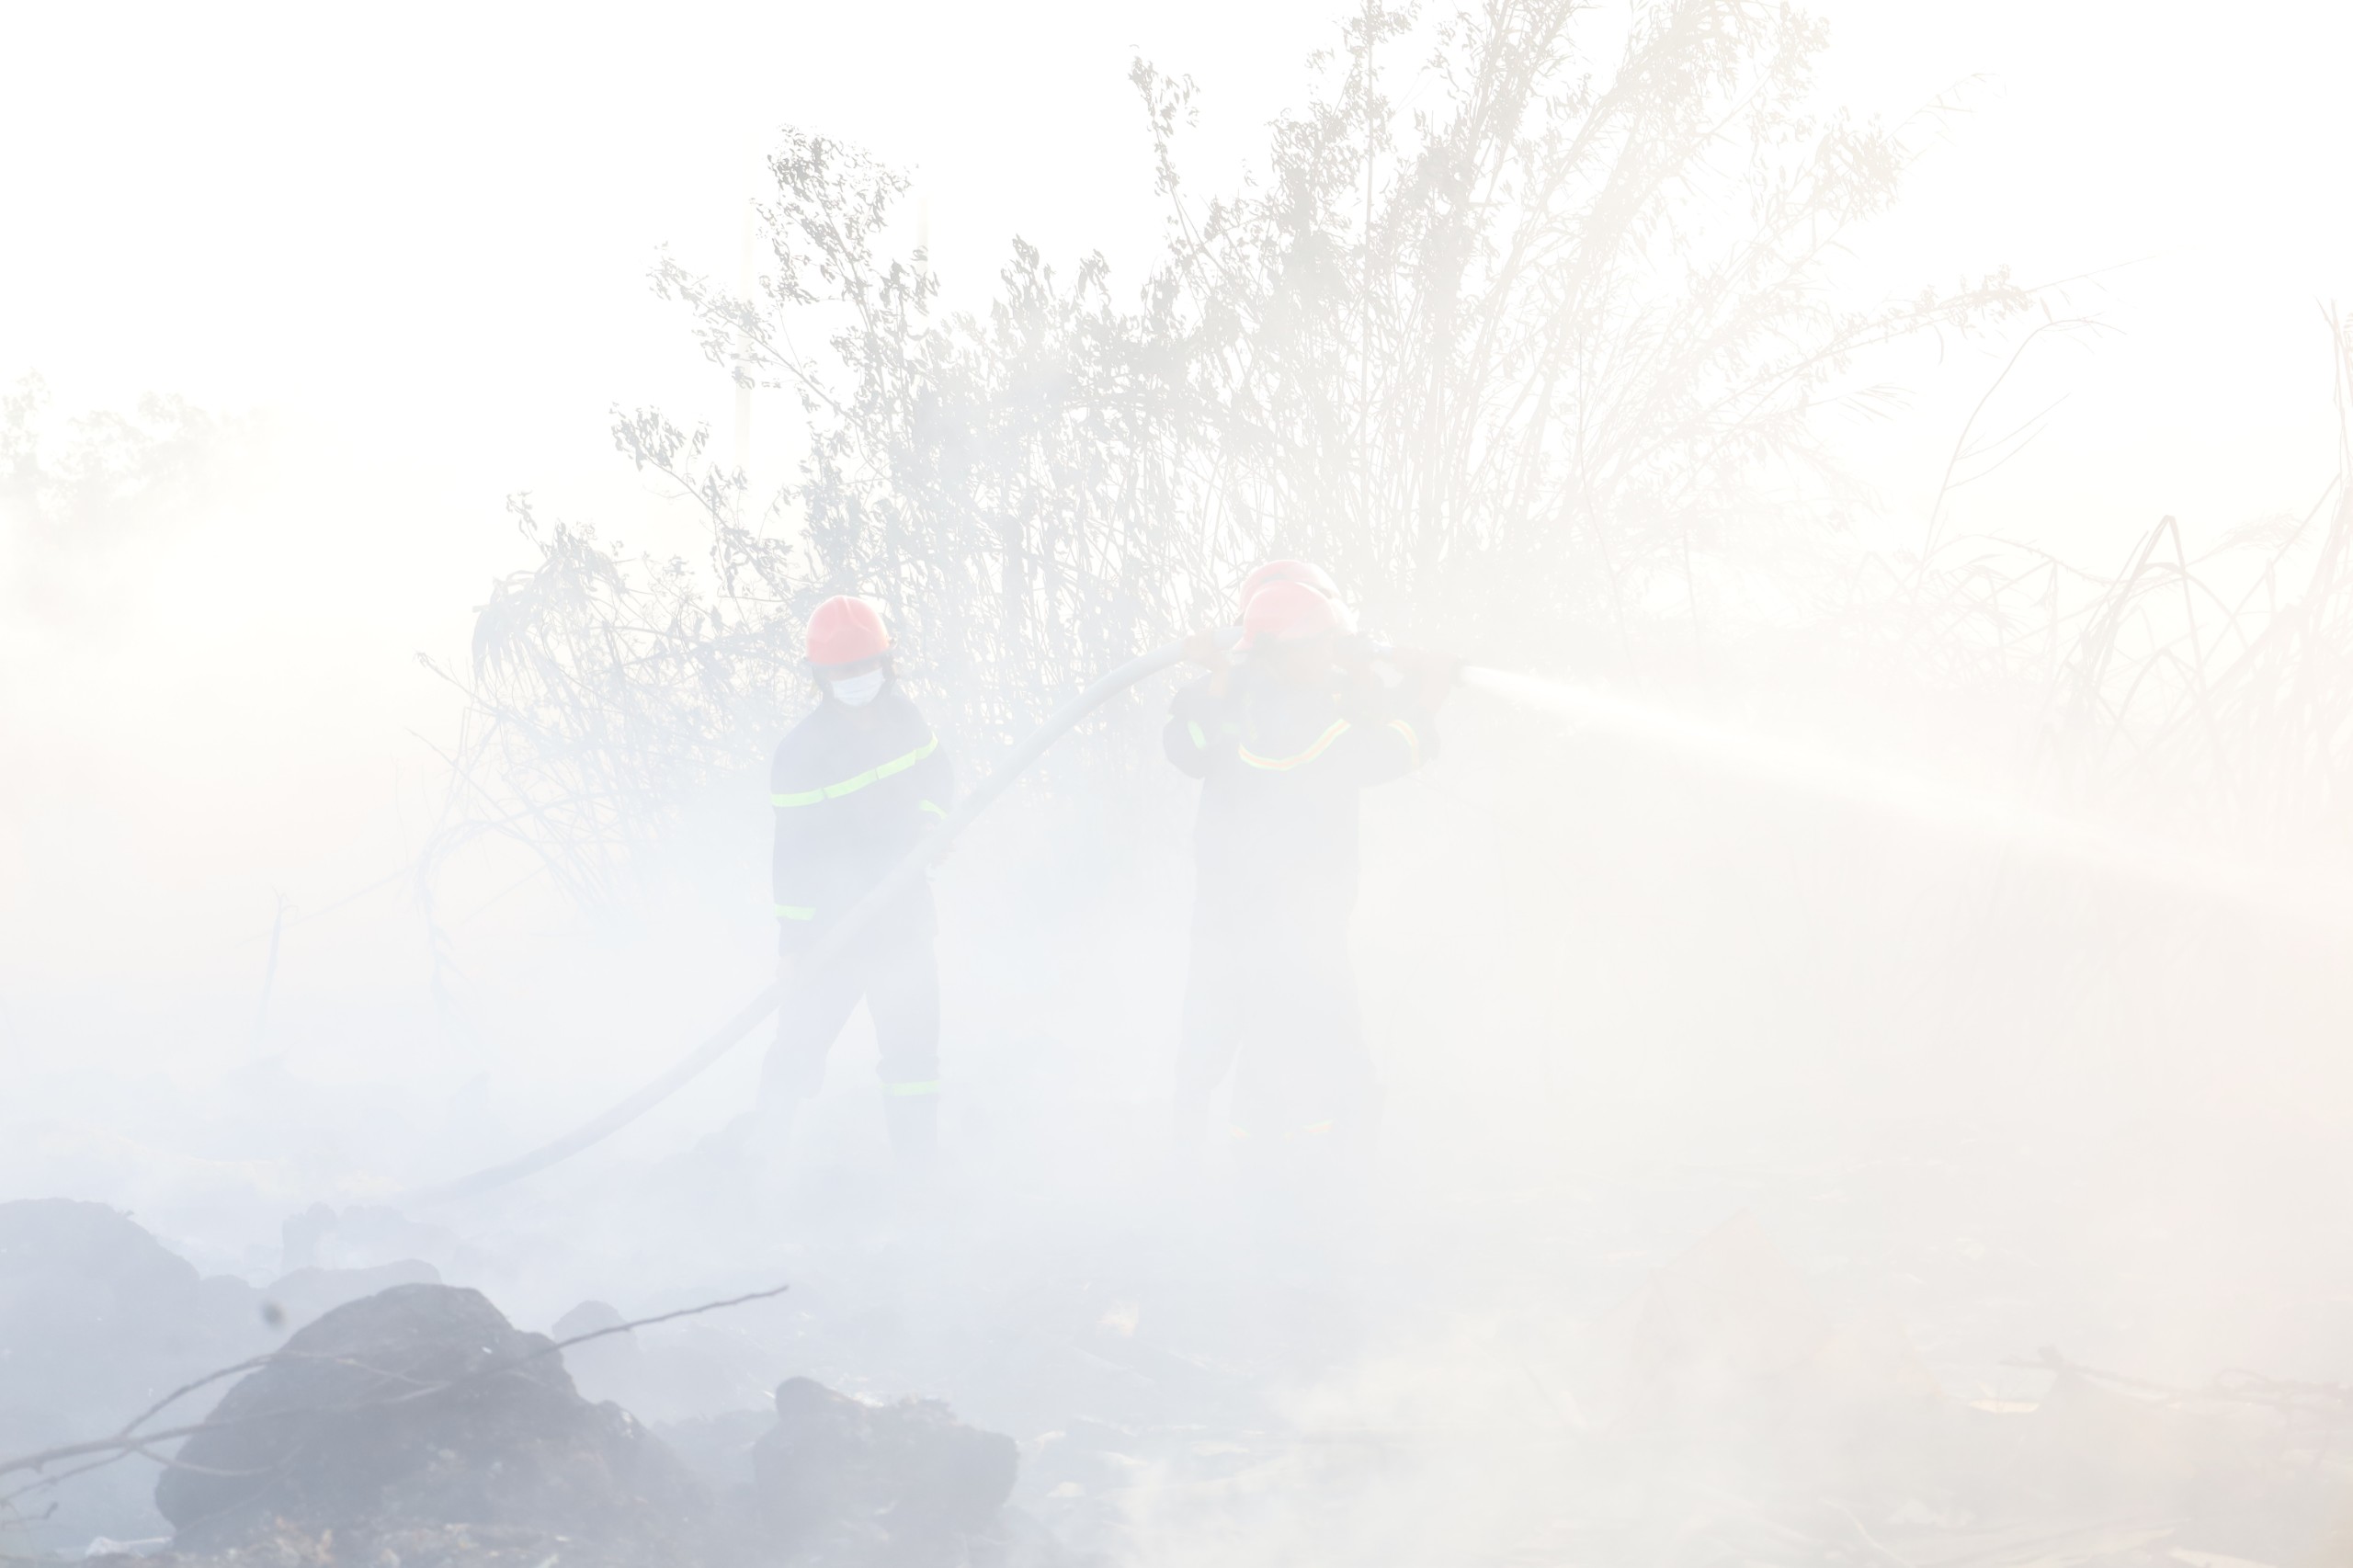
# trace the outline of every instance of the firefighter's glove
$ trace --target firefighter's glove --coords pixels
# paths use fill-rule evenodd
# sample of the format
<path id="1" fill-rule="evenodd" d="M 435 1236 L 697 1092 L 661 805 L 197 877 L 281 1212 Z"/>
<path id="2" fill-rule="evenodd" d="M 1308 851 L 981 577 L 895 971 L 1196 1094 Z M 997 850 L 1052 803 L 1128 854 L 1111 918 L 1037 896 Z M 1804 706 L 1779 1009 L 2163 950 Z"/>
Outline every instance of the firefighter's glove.
<path id="1" fill-rule="evenodd" d="M 1404 676 L 1414 705 L 1422 711 L 1434 712 L 1460 680 L 1463 661 L 1455 655 L 1423 650 L 1400 651 L 1392 658 Z"/>
<path id="2" fill-rule="evenodd" d="M 1212 676 L 1213 689 L 1222 693 L 1224 681 L 1231 669 L 1230 657 L 1219 632 L 1212 631 L 1200 631 L 1188 635 L 1184 645 L 1185 656 L 1188 661 L 1202 666 Z"/>

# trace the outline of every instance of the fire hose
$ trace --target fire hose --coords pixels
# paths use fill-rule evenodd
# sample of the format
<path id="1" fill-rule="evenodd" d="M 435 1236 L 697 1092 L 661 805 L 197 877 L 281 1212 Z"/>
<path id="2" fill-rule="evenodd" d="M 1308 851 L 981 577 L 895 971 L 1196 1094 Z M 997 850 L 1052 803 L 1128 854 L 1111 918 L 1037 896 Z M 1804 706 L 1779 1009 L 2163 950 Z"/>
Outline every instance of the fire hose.
<path id="1" fill-rule="evenodd" d="M 1151 676 L 1182 662 L 1192 644 L 1189 639 L 1156 648 L 1107 673 L 1051 714 L 987 777 L 808 949 L 791 972 L 780 975 L 668 1070 L 580 1127 L 522 1155 L 444 1184 L 403 1192 L 394 1202 L 417 1205 L 441 1203 L 479 1196 L 542 1171 L 591 1147 L 642 1117 L 717 1062 L 813 975 L 835 962 L 881 913 L 922 878 L 961 833 L 1058 740 L 1100 705 Z M 1241 635 L 1237 628 L 1212 634 L 1221 646 L 1230 647 Z"/>

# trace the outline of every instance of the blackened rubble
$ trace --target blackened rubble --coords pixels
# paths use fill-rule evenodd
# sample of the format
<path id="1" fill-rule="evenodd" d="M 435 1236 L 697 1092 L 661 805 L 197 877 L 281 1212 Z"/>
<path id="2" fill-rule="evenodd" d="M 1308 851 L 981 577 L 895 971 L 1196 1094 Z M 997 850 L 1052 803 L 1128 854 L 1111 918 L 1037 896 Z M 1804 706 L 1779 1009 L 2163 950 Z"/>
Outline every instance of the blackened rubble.
<path id="1" fill-rule="evenodd" d="M 468 1565 L 472 1568 L 560 1562 L 721 1568 L 772 1563 L 918 1568 L 933 1564 L 1051 1564 L 1065 1559 L 1049 1537 L 1004 1512 L 1018 1467 L 1012 1439 L 961 1425 L 937 1402 L 872 1407 L 799 1379 L 778 1390 L 778 1415 L 753 1447 L 750 1483 L 717 1487 L 694 1475 L 660 1437 L 619 1406 L 582 1398 L 549 1337 L 517 1331 L 479 1291 L 440 1285 L 403 1285 L 337 1309 L 294 1336 L 276 1358 L 235 1384 L 158 1483 L 156 1502 L 177 1533 L 154 1565 Z"/>
<path id="2" fill-rule="evenodd" d="M 369 1538 L 415 1524 L 479 1526 L 627 1543 L 635 1561 L 690 1561 L 708 1500 L 664 1445 L 619 1406 L 591 1404 L 578 1394 L 547 1337 L 516 1331 L 483 1294 L 466 1288 L 402 1285 L 335 1310 L 293 1337 L 276 1359 L 237 1383 L 159 1481 L 155 1501 L 184 1547 L 229 1547 L 289 1526 Z"/>
<path id="3" fill-rule="evenodd" d="M 1017 1479 L 1019 1457 L 1012 1438 L 963 1426 L 938 1401 L 906 1401 L 882 1407 L 870 1406 L 805 1379 L 792 1379 L 776 1390 L 777 1425 L 753 1447 L 752 1457 L 762 1532 L 778 1549 L 821 1562 L 937 1562 L 960 1561 L 958 1545 L 991 1536 Z"/>
<path id="4" fill-rule="evenodd" d="M 0 1454 L 18 1454 L 104 1436 L 172 1390 L 222 1367 L 269 1352 L 282 1341 L 278 1325 L 299 1326 L 339 1304 L 402 1279 L 436 1278 L 432 1266 L 413 1260 L 370 1270 L 308 1268 L 262 1289 L 228 1276 L 204 1276 L 127 1214 L 103 1204 L 58 1198 L 0 1202 Z M 149 1476 L 137 1465 L 94 1471 L 15 1517 L 0 1510 L 0 1550 L 78 1548 L 97 1535 L 132 1539 L 159 1535 L 165 1525 L 151 1508 Z"/>
<path id="5" fill-rule="evenodd" d="M 582 1396 L 565 1354 L 628 1346 L 626 1335 L 561 1351 L 553 1339 L 518 1330 L 479 1291 L 439 1284 L 422 1262 L 369 1270 L 304 1269 L 267 1289 L 199 1273 L 127 1215 L 99 1204 L 42 1200 L 0 1203 L 0 1456 L 29 1455 L 61 1444 L 110 1443 L 125 1423 L 176 1388 L 261 1357 L 252 1370 L 151 1415 L 142 1431 L 198 1426 L 156 1482 L 146 1460 L 128 1457 L 49 1486 L 67 1463 L 14 1472 L 9 1487 L 36 1486 L 6 1511 L 0 1551 L 106 1560 L 117 1541 L 136 1541 L 153 1568 L 289 1568 L 363 1562 L 369 1568 L 539 1568 L 547 1562 L 682 1568 L 967 1564 L 1030 1568 L 1068 1561 L 1046 1532 L 1004 1508 L 1018 1467 L 1012 1439 L 963 1426 L 937 1402 L 870 1406 L 799 1379 L 779 1390 L 779 1414 L 742 1410 L 694 1423 L 702 1442 L 684 1457 L 620 1404 Z M 618 1326 L 620 1314 L 603 1308 L 571 1329 Z"/>

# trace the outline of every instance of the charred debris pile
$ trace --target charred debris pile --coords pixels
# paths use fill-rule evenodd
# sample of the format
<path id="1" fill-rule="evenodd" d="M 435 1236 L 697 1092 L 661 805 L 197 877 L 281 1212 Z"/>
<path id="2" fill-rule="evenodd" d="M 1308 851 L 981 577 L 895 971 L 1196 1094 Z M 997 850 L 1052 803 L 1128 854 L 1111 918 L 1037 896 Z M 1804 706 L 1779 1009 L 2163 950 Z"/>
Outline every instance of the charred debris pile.
<path id="1" fill-rule="evenodd" d="M 776 1390 L 774 1418 L 748 1442 L 748 1483 L 697 1466 L 631 1414 L 578 1392 L 555 1339 L 517 1330 L 482 1292 L 429 1279 L 328 1281 L 366 1290 L 326 1309 L 272 1348 L 247 1355 L 276 1305 L 269 1294 L 233 1279 L 203 1278 L 126 1217 L 100 1205 L 51 1200 L 0 1204 L 0 1404 L 6 1454 L 50 1457 L 0 1475 L 0 1552 L 9 1556 L 276 1568 L 585 1564 L 744 1568 L 763 1564 L 991 1564 L 1031 1568 L 1073 1562 L 1040 1528 L 1006 1508 L 1019 1465 L 1013 1439 L 964 1426 L 936 1401 L 872 1405 L 796 1378 Z M 124 1425 L 94 1431 L 92 1411 Z"/>

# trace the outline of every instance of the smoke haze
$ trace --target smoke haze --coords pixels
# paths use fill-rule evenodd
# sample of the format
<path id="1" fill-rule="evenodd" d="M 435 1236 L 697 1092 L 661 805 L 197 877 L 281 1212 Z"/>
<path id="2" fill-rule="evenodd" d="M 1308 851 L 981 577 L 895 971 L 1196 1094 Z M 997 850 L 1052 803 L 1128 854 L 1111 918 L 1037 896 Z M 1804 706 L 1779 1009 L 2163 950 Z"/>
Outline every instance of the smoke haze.
<path id="1" fill-rule="evenodd" d="M 874 555 L 800 555 L 817 426 L 776 357 L 742 397 L 723 367 L 748 255 L 771 276 L 781 127 L 839 139 L 909 181 L 874 231 L 886 259 L 926 249 L 938 306 L 989 325 L 1019 239 L 1070 289 L 1099 252 L 1108 311 L 1132 312 L 1173 233 L 1131 60 L 1198 85 L 1176 159 L 1185 200 L 1265 191 L 1269 122 L 1325 100 L 1347 20 L 1323 0 L 1275 4 L 422 8 L 116 6 L 23 9 L 0 50 L 0 371 L 13 390 L 0 439 L 0 1198 L 104 1203 L 279 1313 L 255 1354 L 333 1303 L 306 1268 L 477 1286 L 522 1329 L 654 1313 L 790 1281 L 785 1297 L 567 1351 L 583 1392 L 622 1403 L 697 1464 L 736 1466 L 780 1379 L 803 1376 L 873 1401 L 929 1397 L 1020 1445 L 1014 1506 L 1056 1544 L 1039 1562 L 2327 1562 L 2353 1539 L 2353 1479 L 2330 1448 L 2353 1370 L 2345 743 L 2347 337 L 2335 312 L 2353 265 L 2339 84 L 2353 22 L 2322 8 L 1830 3 L 1803 134 L 1838 108 L 1907 127 L 1901 189 L 1839 232 L 1806 310 L 1961 300 L 1849 355 L 1800 453 L 1690 526 L 1629 500 L 1651 574 L 1621 596 L 1575 548 L 1518 559 L 1508 509 L 1422 559 L 1370 522 L 1243 463 L 1187 492 L 1213 417 L 1150 428 L 1176 457 L 1126 488 L 993 456 L 1080 448 L 991 426 L 971 486 L 1033 519 L 1118 490 L 1146 525 L 1077 560 L 1177 563 L 1151 582 L 1108 566 L 1022 623 L 983 596 L 995 562 L 875 522 L 902 494 L 960 517 L 949 483 L 860 425 L 839 491 Z M 1428 767 L 1367 793 L 1353 954 L 1382 1095 L 1377 1154 L 1348 1175 L 1260 1180 L 1225 1142 L 1193 1165 L 1169 1139 L 1198 790 L 1158 755 L 1168 676 L 1116 700 L 967 833 L 939 870 L 944 1178 L 911 1188 L 882 1136 L 870 1020 L 854 1017 L 774 1170 L 743 1180 L 710 1139 L 756 1099 L 767 1028 L 653 1113 L 549 1173 L 460 1205 L 403 1200 L 583 1123 L 680 1057 L 770 976 L 767 753 L 813 699 L 789 639 L 828 571 L 916 627 L 909 676 L 971 782 L 1117 656 L 1229 618 L 1235 565 L 1297 548 L 1329 557 L 1368 630 L 1470 660 Z M 162 1536 L 146 1460 L 10 1530 L 0 1551 L 77 1555 L 90 1536 Z M 708 516 L 613 428 L 653 408 L 748 478 Z M 722 655 L 631 687 L 669 622 L 629 620 L 675 558 Z M 918 367 L 993 414 L 1024 406 L 1009 331 L 975 330 L 967 359 Z M 128 1419 L 99 1395 L 66 1412 L 0 1409 L 0 1459 Z M 1441 113 L 1434 12 L 1397 35 L 1395 121 Z M 483 616 L 551 583 L 595 581 L 573 623 Z M 1614 6 L 1575 17 L 1605 76 L 1630 28 Z M 654 693 L 607 751 L 580 739 L 625 706 L 564 691 Z M 549 568 L 569 525 L 599 541 L 576 581 Z M 1127 316 L 1085 342 L 1169 347 Z M 1753 220 L 1726 196 L 1677 233 Z"/>

